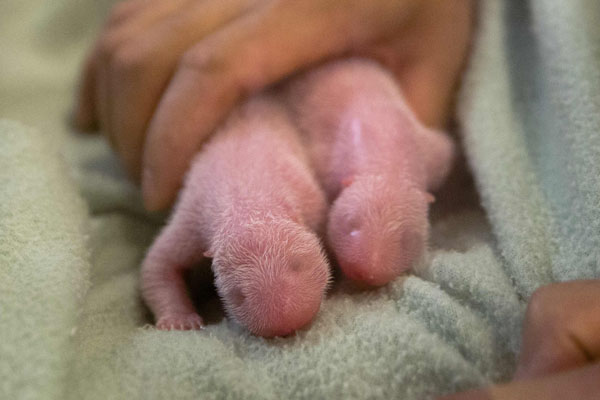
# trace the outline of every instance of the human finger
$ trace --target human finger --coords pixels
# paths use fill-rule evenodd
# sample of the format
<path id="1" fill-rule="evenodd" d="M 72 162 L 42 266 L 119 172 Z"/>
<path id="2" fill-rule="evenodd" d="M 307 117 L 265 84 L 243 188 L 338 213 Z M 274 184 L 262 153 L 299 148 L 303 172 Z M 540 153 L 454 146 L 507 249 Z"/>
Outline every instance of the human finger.
<path id="1" fill-rule="evenodd" d="M 516 377 L 520 379 L 540 376 L 554 372 L 569 369 L 600 360 L 600 280 L 582 280 L 548 285 L 537 290 L 531 298 L 527 308 L 523 331 L 523 339 Z"/>
<path id="2" fill-rule="evenodd" d="M 600 398 L 600 362 L 579 368 L 530 380 L 517 381 L 502 385 L 494 386 L 484 389 L 471 391 L 438 398 L 438 400 L 549 400 L 595 400 Z"/>
<path id="3" fill-rule="evenodd" d="M 152 0 L 129 0 L 117 3 L 111 10 L 99 39 L 91 51 L 86 57 L 77 89 L 72 113 L 71 117 L 71 121 L 76 128 L 82 131 L 94 130 L 98 128 L 98 113 L 96 100 L 98 96 L 96 88 L 97 84 L 98 65 L 101 51 L 101 43 L 108 33 L 109 29 L 114 30 L 126 22 L 131 20 L 134 15 L 138 14 L 141 8 L 149 4 Z"/>
<path id="4" fill-rule="evenodd" d="M 275 82 L 301 68 L 328 57 L 338 55 L 363 42 L 370 40 L 376 35 L 392 31 L 408 14 L 412 1 L 398 2 L 363 2 L 356 0 L 333 2 L 318 2 L 318 8 L 313 1 L 303 2 L 274 1 L 259 11 L 248 15 L 194 46 L 184 54 L 177 70 L 151 122 L 144 150 L 143 162 L 144 174 L 142 184 L 145 204 L 148 209 L 162 209 L 172 202 L 191 159 L 201 144 L 223 118 L 240 99 Z"/>
<path id="5" fill-rule="evenodd" d="M 128 84 L 121 79 L 120 71 L 129 70 L 133 57 L 136 53 L 131 51 L 130 44 L 146 34 L 165 19 L 178 12 L 178 10 L 191 0 L 177 0 L 163 1 L 151 0 L 143 3 L 131 17 L 119 23 L 110 23 L 110 18 L 105 32 L 101 36 L 98 42 L 96 56 L 97 60 L 96 69 L 96 102 L 100 126 L 103 131 L 127 168 L 128 154 L 120 151 L 119 142 L 121 132 L 116 130 L 114 117 L 120 95 L 120 84 Z"/>
<path id="6" fill-rule="evenodd" d="M 143 146 L 148 124 L 182 54 L 196 42 L 220 27 L 243 14 L 258 0 L 207 0 L 188 3 L 176 13 L 155 24 L 149 29 L 122 46 L 111 67 L 110 78 L 111 104 L 110 126 L 116 149 L 130 175 L 135 179 L 139 179 Z"/>
<path id="7" fill-rule="evenodd" d="M 451 2 L 433 2 L 419 9 L 417 16 L 390 39 L 360 49 L 359 54 L 377 60 L 394 73 L 402 89 L 408 103 L 421 122 L 434 129 L 446 129 L 452 112 L 454 97 L 461 73 L 466 63 L 474 24 L 475 12 L 474 0 L 456 0 Z"/>

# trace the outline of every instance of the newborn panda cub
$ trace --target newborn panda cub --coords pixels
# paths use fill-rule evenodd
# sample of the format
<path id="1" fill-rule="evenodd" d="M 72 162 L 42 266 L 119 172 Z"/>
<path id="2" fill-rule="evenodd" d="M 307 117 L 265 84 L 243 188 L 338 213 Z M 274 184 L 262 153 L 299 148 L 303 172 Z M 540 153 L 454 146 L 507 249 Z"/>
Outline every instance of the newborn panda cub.
<path id="1" fill-rule="evenodd" d="M 227 314 L 254 334 L 267 337 L 287 335 L 308 324 L 318 311 L 330 278 L 330 268 L 319 238 L 324 239 L 347 277 L 374 286 L 384 285 L 408 269 L 424 250 L 428 232 L 427 208 L 433 198 L 428 192 L 442 183 L 451 166 L 454 150 L 452 142 L 446 135 L 424 128 L 409 109 L 391 75 L 371 61 L 354 59 L 332 62 L 298 77 L 275 91 L 253 97 L 235 111 L 194 160 L 170 221 L 149 250 L 142 267 L 142 290 L 144 298 L 155 315 L 158 329 L 199 329 L 203 324 L 189 297 L 183 277 L 185 271 L 206 257 L 211 257 L 218 292 L 224 303 Z"/>

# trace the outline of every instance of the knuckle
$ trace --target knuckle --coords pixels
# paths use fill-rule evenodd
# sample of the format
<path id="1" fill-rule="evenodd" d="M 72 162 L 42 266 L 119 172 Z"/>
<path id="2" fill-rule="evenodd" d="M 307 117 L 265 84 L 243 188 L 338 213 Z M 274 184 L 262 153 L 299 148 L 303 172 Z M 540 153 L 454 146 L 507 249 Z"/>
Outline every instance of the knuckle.
<path id="1" fill-rule="evenodd" d="M 214 75 L 219 73 L 223 73 L 228 69 L 228 64 L 224 57 L 207 46 L 196 46 L 186 51 L 183 55 L 180 61 L 180 67 L 183 69 L 189 69 L 194 71 L 203 75 Z"/>
<path id="2" fill-rule="evenodd" d="M 145 52 L 135 46 L 127 45 L 122 45 L 113 52 L 109 62 L 110 69 L 113 73 L 121 75 L 135 75 L 140 71 L 147 62 L 148 58 Z"/>
<path id="3" fill-rule="evenodd" d="M 110 31 L 106 31 L 100 38 L 97 44 L 98 53 L 99 57 L 102 61 L 107 62 L 111 60 L 113 56 L 121 46 L 123 42 L 122 38 L 114 34 Z"/>
<path id="4" fill-rule="evenodd" d="M 135 2 L 131 0 L 125 0 L 127 1 L 122 1 L 114 5 L 109 12 L 106 22 L 106 26 L 112 26 L 116 25 L 120 23 L 124 20 L 126 20 L 131 13 L 132 6 Z"/>
<path id="5" fill-rule="evenodd" d="M 261 75 L 252 73 L 255 69 L 253 61 L 249 64 L 244 62 L 250 59 L 245 57 L 246 51 L 243 51 L 235 57 L 229 56 L 224 52 L 217 52 L 207 47 L 198 47 L 190 49 L 182 56 L 179 67 L 184 70 L 191 70 L 198 75 L 199 79 L 203 79 L 220 82 L 230 94 L 237 98 L 244 98 L 262 88 L 262 83 L 252 78 Z"/>

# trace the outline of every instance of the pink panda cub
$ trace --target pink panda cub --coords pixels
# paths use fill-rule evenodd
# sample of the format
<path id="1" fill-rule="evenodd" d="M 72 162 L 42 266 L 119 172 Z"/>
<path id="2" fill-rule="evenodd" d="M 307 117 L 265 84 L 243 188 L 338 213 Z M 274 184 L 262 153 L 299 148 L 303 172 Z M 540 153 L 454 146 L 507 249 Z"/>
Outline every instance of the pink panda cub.
<path id="1" fill-rule="evenodd" d="M 211 257 L 217 288 L 228 315 L 255 334 L 269 337 L 285 335 L 307 324 L 318 311 L 330 277 L 329 265 L 322 250 L 318 232 L 322 231 L 326 215 L 325 197 L 308 165 L 308 161 L 298 133 L 282 105 L 271 96 L 255 96 L 235 111 L 222 128 L 195 158 L 170 221 L 153 244 L 142 266 L 142 294 L 155 315 L 158 329 L 199 329 L 202 323 L 188 295 L 182 273 L 204 257 Z"/>
<path id="2" fill-rule="evenodd" d="M 419 122 L 405 101 L 392 75 L 371 61 L 352 59 L 330 63 L 312 72 L 288 85 L 286 96 L 296 123 L 302 132 L 315 171 L 332 205 L 327 223 L 327 239 L 343 271 L 349 278 L 374 286 L 384 285 L 408 269 L 424 249 L 428 233 L 427 205 L 434 200 L 429 193 L 439 187 L 449 172 L 454 154 L 454 144 L 446 134 L 429 129 Z"/>
<path id="3" fill-rule="evenodd" d="M 407 270 L 424 249 L 428 231 L 427 209 L 431 196 L 427 193 L 442 182 L 450 167 L 453 151 L 453 144 L 445 135 L 425 129 L 415 118 L 390 75 L 374 63 L 361 60 L 345 60 L 331 63 L 296 78 L 276 92 L 255 96 L 238 108 L 194 160 L 170 221 L 151 248 L 142 266 L 142 289 L 144 298 L 154 313 L 159 329 L 199 329 L 203 321 L 193 307 L 183 280 L 183 272 L 204 257 L 212 257 L 217 289 L 229 316 L 255 334 L 269 337 L 289 334 L 309 323 L 318 311 L 329 281 L 329 267 L 319 239 L 323 234 L 345 274 L 352 279 L 371 285 L 383 285 Z M 327 217 L 327 205 L 333 202 Z"/>

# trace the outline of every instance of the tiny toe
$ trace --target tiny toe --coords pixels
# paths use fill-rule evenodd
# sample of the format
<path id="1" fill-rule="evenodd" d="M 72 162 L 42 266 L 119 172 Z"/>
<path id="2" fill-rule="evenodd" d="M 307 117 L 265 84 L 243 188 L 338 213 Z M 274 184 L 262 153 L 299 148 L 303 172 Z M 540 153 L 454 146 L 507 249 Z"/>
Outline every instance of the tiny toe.
<path id="1" fill-rule="evenodd" d="M 156 327 L 160 330 L 169 330 L 169 326 L 163 321 L 158 321 L 156 325 Z"/>
<path id="2" fill-rule="evenodd" d="M 204 326 L 201 320 L 197 320 L 193 322 L 193 329 L 199 330 L 204 329 Z"/>
<path id="3" fill-rule="evenodd" d="M 163 330 L 171 331 L 176 330 L 199 330 L 203 328 L 203 323 L 202 319 L 199 315 L 195 314 L 191 314 L 189 315 L 176 315 L 164 316 L 159 319 L 156 325 L 158 329 Z"/>

